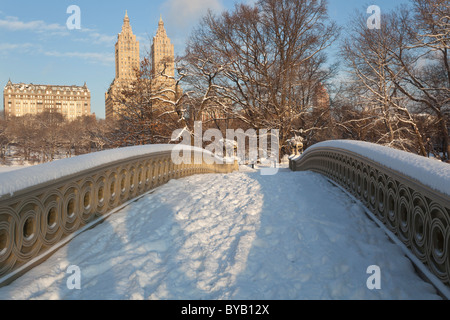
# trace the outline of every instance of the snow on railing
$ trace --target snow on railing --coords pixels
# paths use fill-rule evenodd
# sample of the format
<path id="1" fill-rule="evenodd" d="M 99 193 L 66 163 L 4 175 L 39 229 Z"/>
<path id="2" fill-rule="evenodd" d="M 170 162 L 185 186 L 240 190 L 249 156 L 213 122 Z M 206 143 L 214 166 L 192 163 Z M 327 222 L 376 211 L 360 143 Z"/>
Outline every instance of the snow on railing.
<path id="1" fill-rule="evenodd" d="M 307 149 L 305 153 L 298 157 L 290 158 L 290 168 L 294 171 L 304 171 L 311 170 L 322 174 L 342 187 L 365 205 L 373 215 L 387 231 L 395 235 L 402 245 L 417 258 L 435 276 L 444 284 L 448 286 L 450 282 L 450 165 L 442 162 L 386 147 L 365 142 L 339 140 L 319 143 Z"/>
<path id="2" fill-rule="evenodd" d="M 110 150 L 57 161 L 0 174 L 0 286 L 6 285 L 31 268 L 44 260 L 57 249 L 85 230 L 91 228 L 128 203 L 170 180 L 195 174 L 208 173 L 229 173 L 238 169 L 236 163 L 222 163 L 209 152 L 201 149 L 177 145 L 150 145 Z M 181 153 L 183 161 L 179 161 Z"/>

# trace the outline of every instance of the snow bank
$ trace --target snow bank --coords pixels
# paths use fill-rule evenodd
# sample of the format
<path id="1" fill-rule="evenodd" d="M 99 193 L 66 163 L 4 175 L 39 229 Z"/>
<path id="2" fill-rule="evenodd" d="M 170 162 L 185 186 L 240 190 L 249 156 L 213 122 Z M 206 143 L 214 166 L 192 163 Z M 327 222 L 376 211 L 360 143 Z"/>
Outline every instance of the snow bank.
<path id="1" fill-rule="evenodd" d="M 401 173 L 416 180 L 429 187 L 446 195 L 450 195 L 450 165 L 445 163 L 388 147 L 362 141 L 342 140 L 334 140 L 319 143 L 312 146 L 306 150 L 305 154 L 312 150 L 322 147 L 332 147 L 347 150 L 359 154 L 380 164 L 386 167 Z"/>
<path id="2" fill-rule="evenodd" d="M 118 161 L 137 156 L 141 156 L 159 152 L 172 151 L 175 146 L 181 150 L 192 150 L 210 153 L 202 149 L 184 145 L 147 145 L 108 150 L 55 161 L 8 172 L 0 173 L 0 197 L 7 194 L 13 194 L 18 191 L 43 183 L 51 182 L 63 177 L 78 173 L 86 170 L 105 165 Z"/>

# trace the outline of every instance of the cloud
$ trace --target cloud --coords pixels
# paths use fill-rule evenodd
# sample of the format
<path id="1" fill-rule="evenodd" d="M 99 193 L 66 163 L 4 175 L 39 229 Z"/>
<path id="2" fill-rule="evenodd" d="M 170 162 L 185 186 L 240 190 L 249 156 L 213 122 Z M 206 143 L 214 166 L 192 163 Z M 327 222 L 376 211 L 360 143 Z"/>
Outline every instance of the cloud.
<path id="1" fill-rule="evenodd" d="M 12 31 L 30 31 L 38 33 L 48 33 L 52 35 L 67 35 L 70 33 L 66 27 L 56 23 L 49 24 L 41 20 L 37 20 L 26 22 L 19 20 L 19 18 L 9 16 L 4 19 L 0 19 L 0 28 L 6 29 Z"/>
<path id="2" fill-rule="evenodd" d="M 29 49 L 33 47 L 33 44 L 29 43 L 18 44 L 12 43 L 0 43 L 0 52 L 7 52 L 11 51 L 20 50 Z"/>
<path id="3" fill-rule="evenodd" d="M 114 44 L 115 36 L 111 36 L 99 33 L 96 29 L 83 28 L 77 32 L 68 30 L 67 27 L 56 23 L 47 23 L 41 20 L 37 20 L 25 22 L 16 17 L 9 16 L 0 20 L 0 29 L 5 29 L 11 31 L 25 31 L 35 33 L 46 36 L 52 36 L 52 44 L 47 43 L 47 41 L 37 40 L 32 43 L 16 43 L 0 42 L 0 53 L 5 54 L 18 53 L 18 52 L 36 55 L 37 54 L 58 58 L 63 58 L 82 59 L 92 63 L 107 65 L 113 64 L 115 59 L 114 54 L 109 54 L 94 52 L 63 52 L 56 50 L 48 49 L 55 44 L 53 36 L 60 36 L 65 37 L 71 34 L 82 36 L 82 39 L 69 39 L 73 41 L 83 41 L 92 44 L 109 45 Z"/>
<path id="4" fill-rule="evenodd" d="M 191 0 L 187 1 L 183 0 L 169 0 L 163 5 L 162 9 L 167 12 L 170 23 L 175 26 L 179 28 L 187 28 L 191 27 L 196 24 L 201 17 L 206 14 L 207 10 L 210 9 L 216 12 L 224 11 L 224 7 L 221 0 Z"/>
<path id="5" fill-rule="evenodd" d="M 0 43 L 0 54 L 10 53 L 12 52 L 17 53 L 19 52 L 36 55 L 37 54 L 58 58 L 80 59 L 88 61 L 92 63 L 107 65 L 114 64 L 115 60 L 114 54 L 110 53 L 92 52 L 85 52 L 77 51 L 63 52 L 55 50 L 49 50 L 44 46 L 36 44 L 28 43 Z"/>
<path id="6" fill-rule="evenodd" d="M 71 32 L 66 26 L 55 23 L 47 23 L 41 20 L 37 20 L 26 22 L 22 21 L 17 17 L 8 16 L 4 19 L 0 19 L 0 29 L 5 29 L 11 31 L 29 31 L 45 35 L 56 36 L 68 36 L 72 34 L 82 34 L 86 36 L 75 41 L 80 41 L 89 42 L 95 44 L 114 44 L 116 36 L 107 35 L 99 33 L 96 29 L 82 28 L 79 30 Z"/>
<path id="7" fill-rule="evenodd" d="M 112 36 L 98 33 L 99 32 L 93 32 L 89 34 L 90 39 L 96 43 L 101 44 L 114 44 L 117 38 L 116 34 Z"/>
<path id="8" fill-rule="evenodd" d="M 114 55 L 109 53 L 107 54 L 103 53 L 91 52 L 71 52 L 49 51 L 43 51 L 44 55 L 52 57 L 63 58 L 76 58 L 86 60 L 89 62 L 98 64 L 100 63 L 104 65 L 110 65 L 114 63 L 115 59 Z"/>
<path id="9" fill-rule="evenodd" d="M 85 37 L 81 38 L 74 39 L 74 41 L 83 42 L 88 42 L 91 44 L 103 45 L 114 46 L 116 39 L 117 41 L 117 36 L 113 35 L 109 35 L 103 34 L 100 33 L 95 30 L 83 28 L 83 29 L 79 30 L 84 33 L 85 33 Z"/>

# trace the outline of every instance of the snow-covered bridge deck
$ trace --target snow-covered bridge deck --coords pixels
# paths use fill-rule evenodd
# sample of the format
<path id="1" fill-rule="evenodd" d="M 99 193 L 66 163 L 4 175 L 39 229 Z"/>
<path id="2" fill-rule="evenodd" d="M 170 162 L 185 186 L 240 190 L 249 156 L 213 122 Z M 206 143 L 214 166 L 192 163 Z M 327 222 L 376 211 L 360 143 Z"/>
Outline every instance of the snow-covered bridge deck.
<path id="1" fill-rule="evenodd" d="M 284 299 L 440 299 L 434 287 L 421 279 L 398 246 L 391 242 L 383 231 L 365 215 L 364 208 L 321 175 L 313 172 L 292 172 L 283 168 L 274 176 L 263 176 L 257 171 L 242 166 L 239 173 L 197 175 L 171 181 L 114 214 L 98 226 L 81 234 L 45 261 L 9 285 L 0 289 L 0 299 Z M 381 289 L 369 290 L 367 268 L 374 265 L 380 268 Z M 66 282 L 70 279 L 69 266 L 78 266 L 81 276 L 80 289 L 69 290 Z"/>

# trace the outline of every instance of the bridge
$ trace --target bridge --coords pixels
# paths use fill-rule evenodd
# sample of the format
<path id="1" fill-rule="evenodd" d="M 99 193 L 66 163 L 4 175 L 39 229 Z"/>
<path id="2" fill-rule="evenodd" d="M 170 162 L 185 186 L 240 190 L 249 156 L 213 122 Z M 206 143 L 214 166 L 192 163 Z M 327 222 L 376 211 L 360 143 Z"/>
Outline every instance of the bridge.
<path id="1" fill-rule="evenodd" d="M 331 141 L 312 146 L 302 156 L 290 158 L 289 168 L 280 168 L 275 175 L 261 175 L 258 170 L 219 161 L 203 150 L 185 148 L 187 162 L 173 162 L 174 146 L 148 146 L 106 151 L 64 160 L 0 175 L 0 299 L 286 299 L 448 299 L 450 278 L 450 167 L 446 164 L 368 143 L 345 141 Z M 78 271 L 81 276 L 80 291 L 70 285 Z"/>

